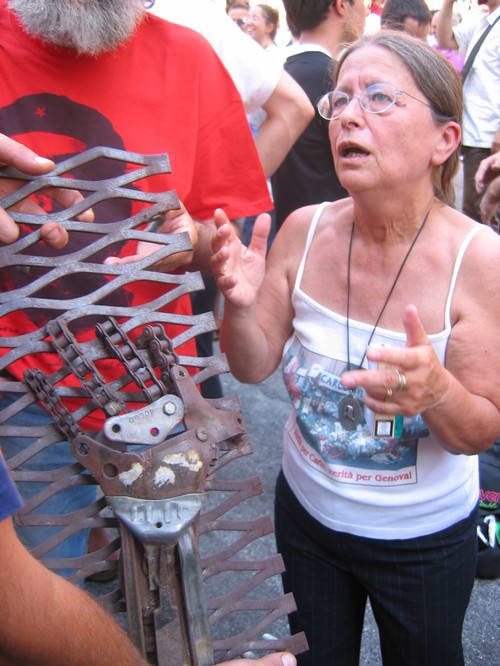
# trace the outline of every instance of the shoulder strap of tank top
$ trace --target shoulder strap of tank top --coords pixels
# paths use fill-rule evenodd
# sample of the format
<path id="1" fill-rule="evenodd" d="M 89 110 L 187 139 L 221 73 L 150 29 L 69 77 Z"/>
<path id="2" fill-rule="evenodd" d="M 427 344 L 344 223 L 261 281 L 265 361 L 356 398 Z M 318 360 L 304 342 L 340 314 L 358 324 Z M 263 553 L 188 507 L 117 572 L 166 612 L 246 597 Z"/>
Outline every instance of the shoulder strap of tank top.
<path id="1" fill-rule="evenodd" d="M 459 249 L 456 259 L 452 276 L 445 309 L 445 327 L 449 328 L 451 325 L 450 313 L 451 309 L 451 303 L 459 271 L 466 251 L 471 241 L 480 230 L 487 228 L 485 225 L 478 224 L 472 228 L 463 241 Z"/>
<path id="2" fill-rule="evenodd" d="M 315 233 L 316 228 L 324 209 L 329 202 L 324 202 L 318 206 L 311 221 L 310 226 L 307 237 L 303 255 L 299 266 L 294 287 L 296 289 L 300 288 L 300 286 L 303 274 L 306 258 Z"/>

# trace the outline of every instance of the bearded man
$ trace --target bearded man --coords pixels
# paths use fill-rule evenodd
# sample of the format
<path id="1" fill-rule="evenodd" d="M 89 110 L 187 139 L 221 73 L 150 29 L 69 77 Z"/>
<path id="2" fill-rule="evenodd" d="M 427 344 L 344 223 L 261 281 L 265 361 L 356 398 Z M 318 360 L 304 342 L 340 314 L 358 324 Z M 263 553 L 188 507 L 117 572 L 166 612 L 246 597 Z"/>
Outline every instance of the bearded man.
<path id="1" fill-rule="evenodd" d="M 59 161 L 93 146 L 107 146 L 144 154 L 168 153 L 173 173 L 154 177 L 155 191 L 175 190 L 185 206 L 164 229 L 189 230 L 195 251 L 182 259 L 191 270 L 208 268 L 209 244 L 214 209 L 221 206 L 232 219 L 268 211 L 271 205 L 264 175 L 247 122 L 241 99 L 224 67 L 207 42 L 196 33 L 147 13 L 142 0 L 0 0 L 0 132 L 30 147 L 35 153 Z M 91 504 L 96 494 L 91 486 L 79 486 L 58 493 L 40 507 L 42 514 L 69 513 Z M 101 277 L 76 274 L 61 278 L 48 290 L 72 300 L 99 287 Z M 41 326 L 48 313 L 29 310 L 0 319 L 0 337 L 19 336 L 32 321 Z M 74 462 L 66 445 L 51 446 L 33 458 L 35 469 L 51 469 Z M 95 209 L 95 222 L 112 222 L 136 213 L 129 201 L 115 200 Z M 82 530 L 48 553 L 53 558 L 73 558 L 86 554 L 87 534 Z M 0 288 L 4 291 L 29 285 L 30 274 L 11 268 L 1 271 Z M 34 404 L 7 424 L 40 426 L 52 419 Z M 135 242 L 127 242 L 115 250 L 117 257 L 93 256 L 93 261 L 116 263 L 134 258 L 138 250 Z M 80 168 L 73 176 L 96 180 L 117 175 L 104 163 Z M 45 526 L 19 530 L 24 543 L 32 549 L 48 537 Z M 2 449 L 7 460 L 31 442 L 19 437 L 3 438 Z M 8 366 L 3 378 L 21 381 L 28 362 L 24 358 Z M 136 286 L 123 296 L 128 304 L 145 301 L 140 290 L 160 285 Z M 177 315 L 191 315 L 189 297 L 181 297 L 171 307 Z M 69 251 L 76 251 L 91 240 L 81 233 L 69 240 Z M 182 355 L 196 356 L 193 339 L 175 350 Z M 83 427 L 98 432 L 103 422 L 90 414 Z M 48 358 L 37 354 L 36 365 L 49 375 Z M 28 499 L 36 484 L 20 483 L 23 499 Z M 3 394 L 0 411 L 15 400 L 16 394 Z M 45 246 L 40 252 L 52 255 L 58 251 Z M 170 263 L 162 267 L 167 271 L 178 267 Z"/>

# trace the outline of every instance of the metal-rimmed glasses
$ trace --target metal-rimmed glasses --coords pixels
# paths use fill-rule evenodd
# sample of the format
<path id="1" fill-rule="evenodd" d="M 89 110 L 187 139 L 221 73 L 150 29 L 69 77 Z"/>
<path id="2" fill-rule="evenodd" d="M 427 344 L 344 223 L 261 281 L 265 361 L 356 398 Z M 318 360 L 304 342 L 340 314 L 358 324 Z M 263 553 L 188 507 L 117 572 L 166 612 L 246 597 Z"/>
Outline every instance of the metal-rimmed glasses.
<path id="1" fill-rule="evenodd" d="M 384 83 L 376 83 L 369 86 L 359 95 L 350 95 L 343 91 L 337 90 L 332 91 L 321 97 L 317 104 L 317 108 L 321 117 L 327 120 L 337 120 L 350 103 L 353 98 L 357 98 L 364 111 L 374 114 L 384 113 L 396 103 L 398 96 L 405 94 L 432 109 L 429 104 L 417 98 L 403 90 L 394 88 L 392 85 Z"/>

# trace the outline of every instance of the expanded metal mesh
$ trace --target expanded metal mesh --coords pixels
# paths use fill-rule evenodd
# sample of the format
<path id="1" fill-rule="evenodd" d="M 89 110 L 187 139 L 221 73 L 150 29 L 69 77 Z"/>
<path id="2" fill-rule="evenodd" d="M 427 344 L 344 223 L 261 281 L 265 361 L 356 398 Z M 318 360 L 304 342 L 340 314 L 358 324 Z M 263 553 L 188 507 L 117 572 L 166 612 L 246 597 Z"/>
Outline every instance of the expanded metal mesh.
<path id="1" fill-rule="evenodd" d="M 148 193 L 139 189 L 147 178 L 170 170 L 167 155 L 145 156 L 99 147 L 60 163 L 50 175 L 34 178 L 0 202 L 24 229 L 19 240 L 0 249 L 0 276 L 10 289 L 0 294 L 0 371 L 4 396 L 0 405 L 0 441 L 7 437 L 14 441 L 6 461 L 15 480 L 28 494 L 15 522 L 25 528 L 48 526 L 46 538 L 32 552 L 53 570 L 65 570 L 76 584 L 92 574 L 121 571 L 116 584 L 99 599 L 112 613 L 127 612 L 130 634 L 152 663 L 182 664 L 188 654 L 192 664 L 232 657 L 250 650 L 289 649 L 297 654 L 305 648 L 304 636 L 286 636 L 270 641 L 261 636 L 295 607 L 292 598 L 267 592 L 264 584 L 284 570 L 280 555 L 248 556 L 250 545 L 273 532 L 270 517 L 245 517 L 245 504 L 263 491 L 259 479 L 230 479 L 220 473 L 229 463 L 252 452 L 237 397 L 203 400 L 197 387 L 205 379 L 228 370 L 224 355 L 203 358 L 182 354 L 183 346 L 199 334 L 216 329 L 212 313 L 194 316 L 170 313 L 171 306 L 178 298 L 204 287 L 199 272 L 162 273 L 154 269 L 155 263 L 191 249 L 187 234 L 158 234 L 167 213 L 179 206 L 175 192 Z M 29 195 L 39 195 L 48 187 L 70 187 L 82 191 L 86 200 L 49 216 L 67 228 L 71 241 L 63 251 L 49 253 L 40 241 L 40 227 L 49 218 L 15 212 L 15 205 Z M 156 513 L 159 501 L 163 512 L 189 510 L 188 496 L 199 497 L 204 497 L 201 513 L 192 520 L 192 539 L 173 543 L 171 530 L 151 545 L 151 526 L 139 526 L 133 535 L 126 522 L 142 510 L 159 527 Z M 92 528 L 105 528 L 113 538 L 99 550 L 76 558 L 54 557 L 54 548 Z M 74 220 L 89 206 L 95 207 L 114 199 L 131 201 L 138 212 L 126 218 L 91 224 Z M 80 167 L 101 159 L 124 162 L 125 172 L 104 181 L 67 177 Z M 155 252 L 125 265 L 106 265 L 102 259 L 132 241 L 157 244 Z M 97 485 L 95 500 L 68 514 L 62 503 L 66 492 Z M 176 477 L 174 485 L 157 482 L 175 455 L 198 471 Z M 47 413 L 46 425 L 29 425 L 25 410 L 38 401 Z M 97 415 L 107 422 L 108 433 L 89 430 L 88 421 Z M 23 382 L 15 379 L 16 363 L 21 360 L 31 367 Z M 136 463 L 142 468 L 141 484 L 124 482 Z M 140 284 L 145 295 L 139 304 L 130 302 L 130 290 Z M 205 618 L 210 628 L 212 646 L 202 648 Z M 51 452 L 59 452 L 61 464 L 40 465 Z M 51 360 L 51 373 L 39 372 L 41 355 Z M 108 377 L 109 359 L 115 359 L 120 371 Z M 52 498 L 60 505 L 57 512 L 46 511 L 46 502 Z M 2 177 L 27 178 L 12 169 L 4 169 Z M 182 410 L 182 418 L 172 421 L 174 411 Z M 202 584 L 191 575 L 199 568 Z M 70 243 L 84 233 L 86 242 Z M 198 628 L 198 634 L 190 635 L 190 623 Z M 136 503 L 124 508 L 122 497 Z M 12 317 L 24 324 L 16 330 Z M 79 296 L 69 286 L 79 284 Z"/>

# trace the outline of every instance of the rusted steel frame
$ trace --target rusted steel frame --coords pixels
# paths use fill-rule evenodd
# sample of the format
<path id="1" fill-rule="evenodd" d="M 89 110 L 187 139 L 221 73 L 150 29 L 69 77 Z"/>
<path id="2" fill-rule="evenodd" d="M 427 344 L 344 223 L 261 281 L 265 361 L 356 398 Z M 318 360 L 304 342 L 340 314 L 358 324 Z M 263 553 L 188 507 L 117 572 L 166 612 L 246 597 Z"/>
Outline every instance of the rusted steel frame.
<path id="1" fill-rule="evenodd" d="M 110 503 L 122 520 L 122 535 L 126 543 L 122 555 L 127 579 L 124 585 L 124 592 L 127 602 L 129 626 L 133 627 L 131 637 L 143 654 L 159 666 L 182 666 L 188 663 L 194 666 L 213 666 L 214 660 L 198 555 L 192 521 L 196 519 L 198 504 L 193 504 L 191 513 L 187 521 L 178 525 L 162 524 L 156 534 L 152 525 L 133 520 L 134 510 L 151 503 L 127 498 L 111 498 Z M 168 502 L 152 501 L 158 510 L 156 520 L 163 521 Z M 174 502 L 182 509 L 183 497 Z M 128 506 L 123 505 L 124 500 Z"/>
<path id="2" fill-rule="evenodd" d="M 270 520 L 232 520 L 225 516 L 241 503 L 262 491 L 259 483 L 243 480 L 235 484 L 216 479 L 216 473 L 236 459 L 251 452 L 251 444 L 245 433 L 238 400 L 233 396 L 212 401 L 203 401 L 196 387 L 204 378 L 228 369 L 223 355 L 215 359 L 198 359 L 180 356 L 170 369 L 173 385 L 185 408 L 184 433 L 169 435 L 172 423 L 166 423 L 161 435 L 165 449 L 137 458 L 127 450 L 121 464 L 113 454 L 120 455 L 118 442 L 102 433 L 98 436 L 78 435 L 81 459 L 97 469 L 101 480 L 111 493 L 120 491 L 112 469 L 126 471 L 138 460 L 147 467 L 150 481 L 164 462 L 163 453 L 190 455 L 196 450 L 203 473 L 186 475 L 178 485 L 182 493 L 151 502 L 187 502 L 188 492 L 230 495 L 186 527 L 175 546 L 141 543 L 122 527 L 122 555 L 126 559 L 124 588 L 130 614 L 129 626 L 152 663 L 167 658 L 162 641 L 167 590 L 171 594 L 171 572 L 198 567 L 194 583 L 187 580 L 183 594 L 177 586 L 179 622 L 200 613 L 200 607 L 212 608 L 211 627 L 237 609 L 261 611 L 261 619 L 237 634 L 213 643 L 225 656 L 240 654 L 245 649 L 272 650 L 286 648 L 298 653 L 306 647 L 303 635 L 268 642 L 259 637 L 263 630 L 295 608 L 290 598 L 251 600 L 240 598 L 280 571 L 281 561 L 277 556 L 238 564 L 241 549 L 270 532 Z M 10 207 L 29 193 L 56 186 L 79 188 L 90 194 L 84 202 L 50 216 L 71 231 L 93 233 L 97 239 L 87 247 L 71 255 L 71 272 L 101 274 L 110 278 L 108 285 L 77 299 L 39 298 L 37 294 L 54 279 L 68 275 L 67 256 L 48 257 L 30 256 L 30 247 L 40 239 L 40 227 L 49 217 L 11 213 L 14 219 L 33 228 L 33 232 L 2 251 L 6 265 L 43 272 L 36 281 L 10 295 L 0 294 L 0 316 L 6 316 L 14 300 L 18 307 L 59 312 L 58 323 L 68 324 L 88 314 L 117 318 L 126 334 L 146 324 L 179 324 L 186 329 L 172 340 L 173 350 L 195 335 L 215 328 L 212 313 L 193 317 L 157 312 L 178 296 L 203 287 L 199 274 L 166 276 L 151 270 L 156 260 L 190 248 L 187 235 L 155 236 L 167 211 L 179 205 L 175 193 L 144 194 L 125 185 L 168 168 L 168 161 L 161 163 L 162 156 L 143 156 L 97 148 L 58 165 L 49 177 L 37 177 L 1 203 Z M 95 482 L 79 463 L 47 473 L 20 471 L 17 467 L 60 439 L 54 428 L 38 429 L 29 450 L 18 453 L 8 462 L 18 478 L 50 484 L 29 504 L 32 508 L 61 488 Z M 52 524 L 62 526 L 63 534 L 83 527 L 117 525 L 116 518 L 101 515 L 104 505 L 119 497 L 113 495 L 69 516 L 30 516 L 26 510 L 21 518 L 27 524 Z M 129 198 L 153 205 L 133 217 L 106 224 L 84 224 L 73 219 L 90 205 L 112 198 Z M 88 261 L 95 252 L 130 239 L 153 241 L 162 246 L 156 253 L 132 265 L 105 266 Z M 144 279 L 174 288 L 167 294 L 135 308 L 97 304 L 117 288 Z M 63 178 L 62 174 L 97 157 L 118 159 L 144 167 L 109 181 L 87 181 Z M 0 339 L 0 345 L 11 349 L 0 361 L 0 371 L 25 354 L 53 351 L 52 342 L 45 340 L 46 328 L 13 338 Z M 252 573 L 248 583 L 236 585 L 232 593 L 201 599 L 206 582 L 219 572 Z M 117 548 L 115 543 L 70 565 L 79 566 L 73 581 L 107 566 L 117 567 L 105 559 Z M 3 386 L 20 395 L 16 402 L 0 414 L 0 433 L 13 431 L 6 421 L 34 400 L 25 386 L 9 381 Z M 239 532 L 231 544 L 221 547 L 216 555 L 198 559 L 198 541 L 212 532 Z M 198 644 L 209 640 L 203 627 L 188 638 L 188 630 L 183 628 L 179 637 L 166 643 L 181 642 L 193 666 L 203 651 Z M 57 384 L 72 371 L 62 367 L 46 379 L 56 387 L 58 396 L 88 397 L 88 390 L 95 392 L 96 384 L 68 389 Z M 134 372 L 133 363 L 112 386 L 127 403 L 141 402 L 149 396 L 124 390 Z M 99 339 L 78 344 L 80 353 L 94 363 L 110 355 Z M 119 589 L 110 592 L 102 600 L 112 612 L 124 611 L 124 600 Z M 72 413 L 77 423 L 96 407 L 88 404 Z M 43 560 L 55 568 L 64 568 L 69 561 L 55 558 Z M 186 365 L 202 369 L 193 380 L 184 369 Z M 60 536 L 39 547 L 44 554 Z M 183 543 L 196 525 L 196 540 Z M 148 350 L 138 349 L 138 357 L 148 360 Z M 136 489 L 136 496 L 148 490 L 145 482 Z M 160 587 L 151 585 L 150 566 Z M 21 176 L 3 169 L 1 177 Z M 110 427 L 120 423 L 110 418 Z M 137 229 L 146 224 L 147 232 Z M 152 404 L 159 400 L 151 394 Z M 71 522 L 76 517 L 80 524 Z"/>
<path id="3" fill-rule="evenodd" d="M 153 203 L 158 201 L 158 195 L 134 189 L 126 189 L 124 186 L 152 175 L 171 172 L 168 154 L 144 155 L 107 147 L 96 147 L 60 162 L 49 174 L 37 176 L 27 175 L 12 167 L 3 167 L 0 171 L 0 177 L 29 182 L 2 199 L 1 206 L 7 210 L 27 197 L 49 187 L 59 187 L 93 193 L 75 205 L 50 215 L 50 220 L 61 222 L 75 217 L 102 200 L 113 198 L 127 198 L 138 201 Z M 61 175 L 100 158 L 106 158 L 130 164 L 138 165 L 138 168 L 105 180 L 69 179 Z M 45 221 L 41 215 L 29 215 L 11 211 L 10 214 L 15 221 L 40 225 Z M 165 200 L 178 201 L 175 193 L 172 191 L 163 193 Z M 84 225 L 83 230 L 87 230 Z"/>

